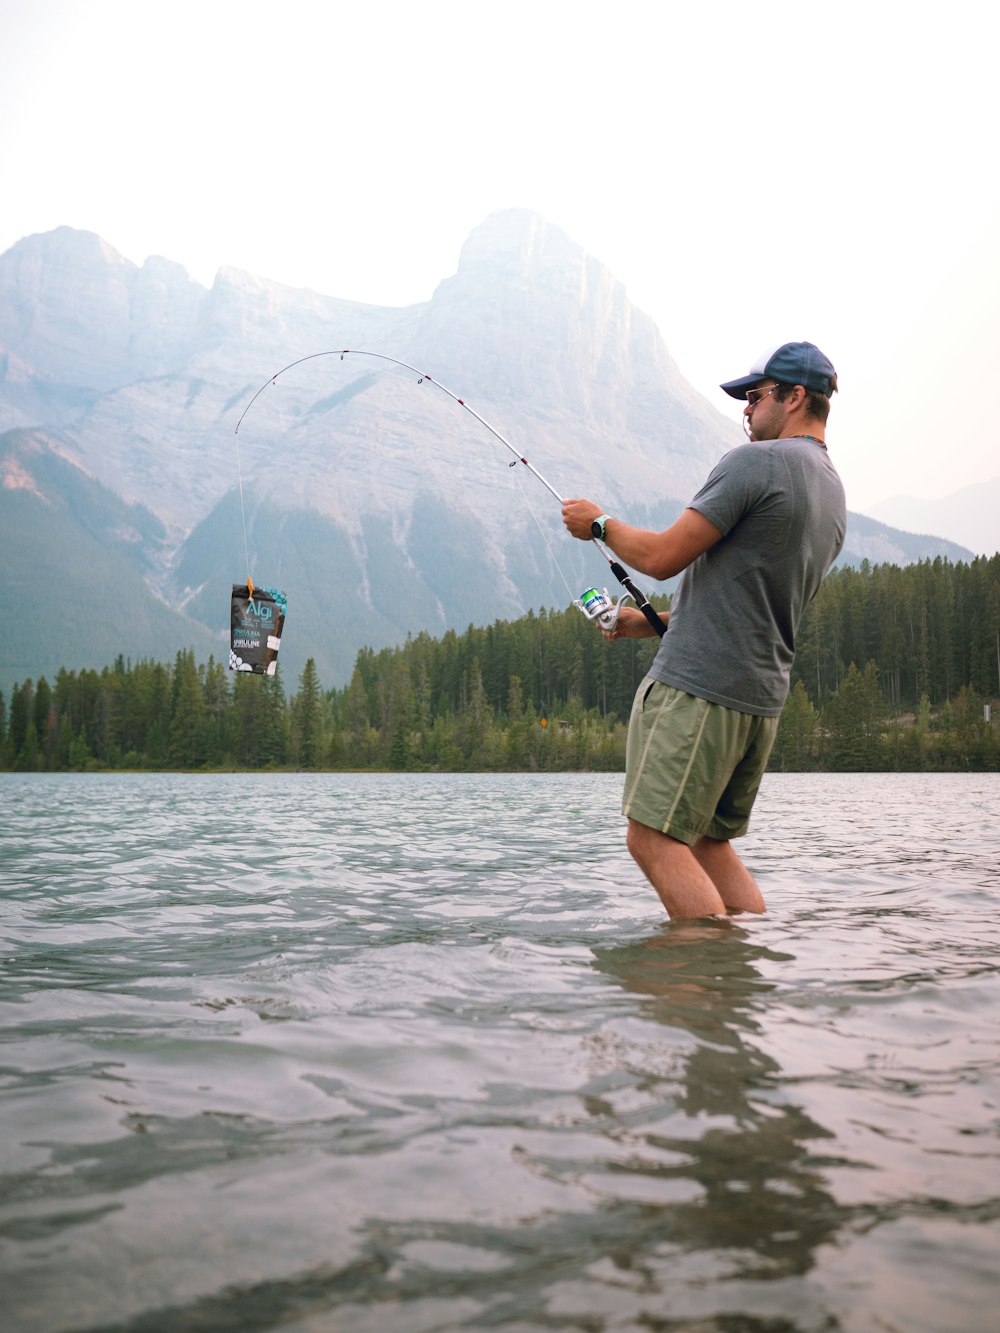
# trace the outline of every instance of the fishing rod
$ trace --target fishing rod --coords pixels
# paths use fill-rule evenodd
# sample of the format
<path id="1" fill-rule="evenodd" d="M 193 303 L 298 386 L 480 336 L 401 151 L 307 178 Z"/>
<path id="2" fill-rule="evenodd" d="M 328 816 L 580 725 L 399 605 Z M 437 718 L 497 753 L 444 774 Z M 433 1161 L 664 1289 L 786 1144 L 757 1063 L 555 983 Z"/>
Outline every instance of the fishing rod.
<path id="1" fill-rule="evenodd" d="M 297 359 L 274 374 L 260 387 L 243 410 L 234 430 L 237 435 L 241 424 L 258 397 L 284 373 L 310 360 L 337 354 L 343 362 L 345 356 L 367 356 L 398 366 L 416 375 L 418 385 L 427 382 L 440 390 L 471 415 L 491 434 L 513 454 L 515 461 L 509 467 L 522 463 L 563 507 L 565 500 L 556 489 L 507 438 L 458 395 L 427 373 L 402 360 L 378 352 L 345 348 L 314 353 Z M 615 577 L 626 591 L 616 603 L 606 589 L 587 588 L 573 603 L 587 618 L 609 632 L 614 631 L 621 609 L 627 601 L 632 600 L 658 636 L 665 634 L 665 626 L 645 595 L 636 585 L 629 573 L 600 538 L 594 536 L 591 540 L 608 562 Z"/>

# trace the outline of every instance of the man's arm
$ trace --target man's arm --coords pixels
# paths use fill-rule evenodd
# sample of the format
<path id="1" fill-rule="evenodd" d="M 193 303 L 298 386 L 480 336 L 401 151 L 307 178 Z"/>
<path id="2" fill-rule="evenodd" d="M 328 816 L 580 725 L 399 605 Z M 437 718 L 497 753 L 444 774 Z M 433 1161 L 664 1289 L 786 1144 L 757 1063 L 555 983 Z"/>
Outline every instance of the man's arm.
<path id="1" fill-rule="evenodd" d="M 628 565 L 637 571 L 660 581 L 678 574 L 722 538 L 722 533 L 698 511 L 687 508 L 672 526 L 660 532 L 632 527 L 619 519 L 608 518 L 605 531 L 605 543 Z M 570 534 L 582 540 L 592 540 L 591 523 L 603 513 L 600 507 L 585 499 L 568 499 L 563 506 L 563 521 Z"/>

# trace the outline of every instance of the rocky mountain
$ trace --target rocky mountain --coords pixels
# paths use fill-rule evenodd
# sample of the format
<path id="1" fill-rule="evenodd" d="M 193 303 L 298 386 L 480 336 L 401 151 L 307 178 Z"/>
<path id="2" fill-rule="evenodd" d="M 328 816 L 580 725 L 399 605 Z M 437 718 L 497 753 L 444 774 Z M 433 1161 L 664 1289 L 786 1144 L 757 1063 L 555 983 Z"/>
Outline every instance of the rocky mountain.
<path id="1" fill-rule="evenodd" d="M 68 459 L 58 437 L 46 431 L 23 429 L 0 435 L 0 548 L 3 576 L 0 580 L 0 615 L 6 628 L 0 665 L 0 686 L 6 693 L 15 681 L 46 675 L 51 682 L 59 666 L 108 666 L 119 653 L 133 659 L 171 660 L 179 647 L 195 647 L 201 661 L 219 649 L 216 635 L 171 605 L 170 593 L 156 582 L 155 557 L 164 544 L 164 525 L 143 505 L 128 505 Z"/>
<path id="2" fill-rule="evenodd" d="M 566 603 L 589 584 L 610 582 L 599 553 L 564 536 L 555 499 L 487 428 L 437 386 L 446 385 L 530 461 L 559 494 L 590 494 L 635 523 L 669 523 L 740 432 L 684 381 L 651 320 L 631 305 L 620 282 L 561 231 L 530 212 L 508 211 L 491 216 L 467 239 L 456 273 L 442 281 L 430 301 L 401 309 L 370 306 L 290 288 L 226 268 L 207 290 L 166 258 L 133 265 L 96 236 L 66 228 L 24 239 L 0 257 L 0 611 L 8 630 L 0 650 L 0 683 L 130 657 L 170 658 L 180 647 L 227 656 L 229 586 L 247 579 L 286 590 L 289 601 L 281 667 L 292 682 L 310 655 L 327 685 L 346 680 L 359 647 L 389 645 L 423 629 L 436 633 Z M 846 557 L 898 561 L 968 552 L 944 542 L 911 543 L 903 533 L 852 517 Z M 429 373 L 423 378 L 382 358 L 394 358 Z"/>

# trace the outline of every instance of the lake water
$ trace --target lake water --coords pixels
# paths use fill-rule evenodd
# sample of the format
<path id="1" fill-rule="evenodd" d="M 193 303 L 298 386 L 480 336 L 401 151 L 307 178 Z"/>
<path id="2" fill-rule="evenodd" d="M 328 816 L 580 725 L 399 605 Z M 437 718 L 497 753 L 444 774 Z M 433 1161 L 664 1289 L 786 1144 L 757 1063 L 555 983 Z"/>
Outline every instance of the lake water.
<path id="1" fill-rule="evenodd" d="M 0 776 L 0 1023 L 0 1317 L 7 1332 L 293 1329 L 296 1333 L 421 1333 L 442 1330 L 741 1333 L 995 1330 L 1000 1291 L 1000 778 L 981 775 L 769 775 L 742 850 L 770 907 L 765 917 L 670 924 L 625 852 L 616 775 Z"/>

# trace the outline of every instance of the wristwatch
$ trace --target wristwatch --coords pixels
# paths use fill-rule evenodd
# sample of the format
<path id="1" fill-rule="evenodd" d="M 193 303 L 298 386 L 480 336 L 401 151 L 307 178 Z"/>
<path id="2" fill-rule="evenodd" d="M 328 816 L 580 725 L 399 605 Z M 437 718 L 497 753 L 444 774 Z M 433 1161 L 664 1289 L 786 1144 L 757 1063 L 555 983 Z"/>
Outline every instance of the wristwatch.
<path id="1" fill-rule="evenodd" d="M 593 521 L 591 525 L 591 529 L 593 537 L 602 541 L 605 539 L 606 524 L 610 516 L 604 514 Z"/>

